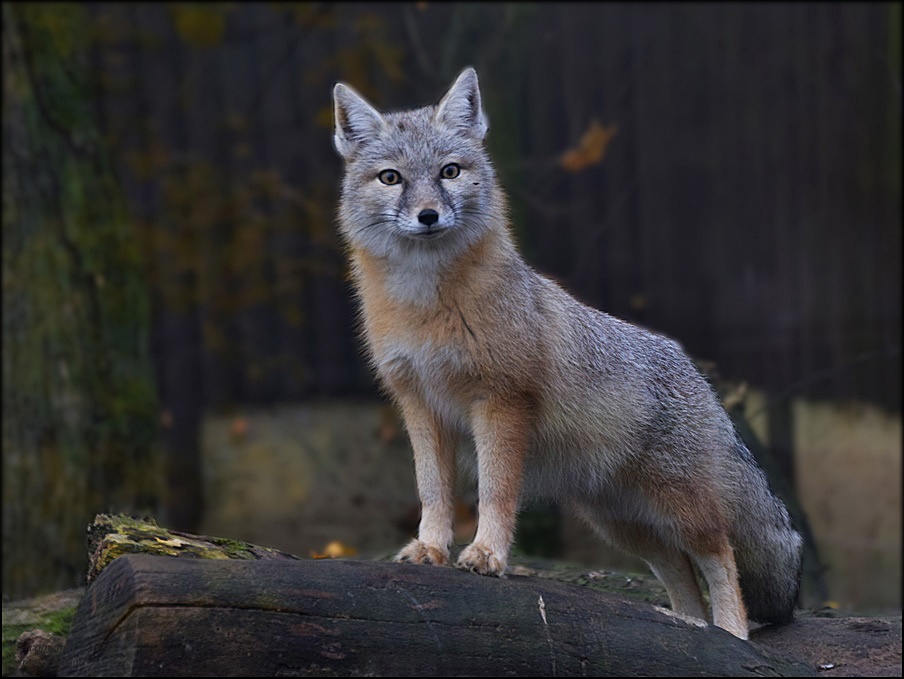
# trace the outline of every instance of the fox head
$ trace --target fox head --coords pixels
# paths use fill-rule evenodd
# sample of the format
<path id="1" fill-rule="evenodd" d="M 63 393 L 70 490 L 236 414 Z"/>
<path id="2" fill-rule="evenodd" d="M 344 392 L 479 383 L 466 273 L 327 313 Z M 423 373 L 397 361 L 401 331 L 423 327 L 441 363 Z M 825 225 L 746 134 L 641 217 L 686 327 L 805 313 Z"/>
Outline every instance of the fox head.
<path id="1" fill-rule="evenodd" d="M 488 228 L 500 228 L 504 210 L 502 197 L 483 141 L 489 127 L 482 109 L 477 76 L 474 68 L 466 68 L 438 104 L 404 112 L 380 113 L 351 88 L 341 83 L 336 84 L 333 91 L 335 121 L 334 142 L 336 149 L 346 162 L 339 209 L 340 228 L 351 244 L 379 257 L 398 255 L 441 253 L 457 251 L 478 239 Z"/>

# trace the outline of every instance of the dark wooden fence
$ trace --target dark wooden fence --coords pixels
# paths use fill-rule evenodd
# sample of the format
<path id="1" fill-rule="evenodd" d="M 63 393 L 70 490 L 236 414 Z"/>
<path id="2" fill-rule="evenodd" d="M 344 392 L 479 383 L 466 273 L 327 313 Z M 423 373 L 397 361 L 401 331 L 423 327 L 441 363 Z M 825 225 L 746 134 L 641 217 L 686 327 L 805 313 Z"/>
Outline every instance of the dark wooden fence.
<path id="1" fill-rule="evenodd" d="M 345 78 L 383 107 L 398 108 L 435 101 L 463 65 L 477 66 L 490 119 L 489 143 L 512 203 L 525 256 L 589 303 L 678 338 L 694 356 L 715 360 L 725 376 L 748 380 L 776 396 L 803 395 L 873 401 L 900 408 L 901 196 L 900 30 L 891 5 L 826 3 L 725 5 L 548 4 L 535 5 L 358 5 L 96 5 L 96 71 L 104 92 L 101 109 L 149 260 L 157 308 L 155 346 L 164 403 L 174 412 L 374 392 L 352 332 L 354 317 L 333 219 L 340 163 L 331 147 L 330 86 Z M 578 142 L 594 119 L 618 128 L 601 163 L 571 174 L 555 163 L 562 152 Z"/>

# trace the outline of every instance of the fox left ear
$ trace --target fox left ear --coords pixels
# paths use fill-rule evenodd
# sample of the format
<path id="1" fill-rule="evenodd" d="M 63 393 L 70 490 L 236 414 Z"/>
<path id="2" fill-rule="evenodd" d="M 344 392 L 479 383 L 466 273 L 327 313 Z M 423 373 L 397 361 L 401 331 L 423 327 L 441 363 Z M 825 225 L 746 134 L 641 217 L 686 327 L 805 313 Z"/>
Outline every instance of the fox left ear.
<path id="1" fill-rule="evenodd" d="M 488 129 L 488 123 L 481 105 L 481 99 L 476 71 L 471 67 L 467 67 L 458 77 L 450 89 L 438 104 L 434 120 L 443 122 L 451 127 L 460 128 L 467 132 L 480 141 L 484 138 Z"/>

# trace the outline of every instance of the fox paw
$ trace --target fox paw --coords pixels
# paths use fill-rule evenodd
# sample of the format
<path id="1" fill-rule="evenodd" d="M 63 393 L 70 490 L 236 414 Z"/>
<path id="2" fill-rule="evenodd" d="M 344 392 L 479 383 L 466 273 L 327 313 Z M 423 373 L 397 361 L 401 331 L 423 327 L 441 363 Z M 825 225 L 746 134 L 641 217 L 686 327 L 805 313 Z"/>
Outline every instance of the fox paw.
<path id="1" fill-rule="evenodd" d="M 456 566 L 482 575 L 489 575 L 502 577 L 506 568 L 506 557 L 498 555 L 488 548 L 478 543 L 473 543 L 462 551 L 457 562 Z"/>
<path id="2" fill-rule="evenodd" d="M 395 562 L 403 562 L 428 565 L 434 565 L 443 566 L 448 564 L 448 550 L 427 544 L 418 540 L 413 540 L 394 557 Z"/>

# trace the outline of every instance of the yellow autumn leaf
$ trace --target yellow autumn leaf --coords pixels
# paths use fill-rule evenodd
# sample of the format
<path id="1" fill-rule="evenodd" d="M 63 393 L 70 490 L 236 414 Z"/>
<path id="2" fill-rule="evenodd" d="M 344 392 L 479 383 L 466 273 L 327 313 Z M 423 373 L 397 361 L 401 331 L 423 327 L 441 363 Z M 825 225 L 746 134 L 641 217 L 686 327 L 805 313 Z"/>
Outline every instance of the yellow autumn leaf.
<path id="1" fill-rule="evenodd" d="M 219 45 L 225 32 L 225 16 L 223 11 L 213 6 L 180 3 L 173 6 L 172 8 L 176 30 L 183 41 L 188 45 L 199 48 L 207 48 Z"/>
<path id="2" fill-rule="evenodd" d="M 330 29 L 335 28 L 336 22 L 336 17 L 332 7 L 328 4 L 322 3 L 297 3 L 289 9 L 295 22 L 301 28 L 306 30 L 315 29 Z M 281 3 L 272 3 L 275 9 L 281 7 Z"/>
<path id="3" fill-rule="evenodd" d="M 128 167 L 137 178 L 145 181 L 150 179 L 156 175 L 170 160 L 167 150 L 159 144 L 153 143 L 146 151 L 136 150 L 128 151 L 125 155 L 125 160 Z"/>
<path id="4" fill-rule="evenodd" d="M 247 130 L 249 123 L 246 117 L 239 113 L 235 112 L 229 112 L 224 118 L 224 123 L 226 128 L 236 132 L 242 132 Z"/>
<path id="5" fill-rule="evenodd" d="M 248 421 L 243 417 L 239 416 L 232 420 L 230 427 L 230 433 L 233 438 L 242 438 L 246 436 L 248 432 Z"/>
<path id="6" fill-rule="evenodd" d="M 318 110 L 315 116 L 315 124 L 321 127 L 328 128 L 332 128 L 334 124 L 334 117 L 332 105 L 327 105 Z"/>
<path id="7" fill-rule="evenodd" d="M 344 556 L 353 556 L 357 554 L 357 550 L 338 541 L 332 541 L 326 545 L 321 553 L 313 552 L 311 553 L 311 557 L 315 559 L 332 558 L 340 558 Z"/>
<path id="8" fill-rule="evenodd" d="M 608 146 L 618 131 L 617 123 L 605 127 L 599 120 L 594 119 L 579 141 L 578 145 L 568 150 L 561 155 L 559 162 L 562 168 L 569 172 L 578 172 L 590 166 L 599 164 L 605 156 Z"/>
<path id="9" fill-rule="evenodd" d="M 41 11 L 31 15 L 32 21 L 36 20 L 42 22 L 61 58 L 66 59 L 72 55 L 74 50 L 74 41 L 84 35 L 78 29 L 78 13 L 82 9 L 62 3 L 47 7 L 46 4 Z"/>

